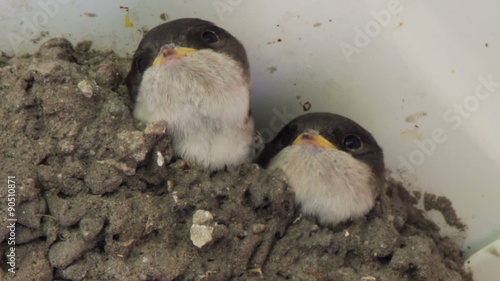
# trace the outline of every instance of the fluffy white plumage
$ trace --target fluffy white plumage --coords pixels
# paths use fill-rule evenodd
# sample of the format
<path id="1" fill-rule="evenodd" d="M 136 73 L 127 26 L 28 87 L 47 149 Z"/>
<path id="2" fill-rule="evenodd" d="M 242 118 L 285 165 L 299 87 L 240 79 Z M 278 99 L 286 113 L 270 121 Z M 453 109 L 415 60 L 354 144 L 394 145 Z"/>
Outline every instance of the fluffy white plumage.
<path id="1" fill-rule="evenodd" d="M 300 206 L 303 214 L 317 216 L 320 223 L 334 225 L 340 222 L 361 217 L 370 211 L 375 201 L 375 178 L 369 166 L 353 157 L 348 153 L 340 150 L 315 146 L 310 144 L 292 145 L 285 148 L 273 158 L 269 165 L 268 170 L 280 169 L 284 171 L 290 185 L 295 193 L 296 201 Z"/>
<path id="2" fill-rule="evenodd" d="M 166 120 L 168 124 L 168 131 L 172 138 L 174 149 L 177 154 L 189 162 L 199 164 L 211 170 L 219 170 L 225 167 L 233 167 L 249 161 L 253 153 L 252 145 L 254 130 L 253 118 L 249 117 L 249 78 L 243 75 L 243 70 L 238 63 L 227 55 L 207 49 L 203 49 L 179 58 L 170 59 L 165 62 L 148 68 L 144 73 L 140 87 L 134 112 L 136 118 L 147 123 L 159 120 Z"/>

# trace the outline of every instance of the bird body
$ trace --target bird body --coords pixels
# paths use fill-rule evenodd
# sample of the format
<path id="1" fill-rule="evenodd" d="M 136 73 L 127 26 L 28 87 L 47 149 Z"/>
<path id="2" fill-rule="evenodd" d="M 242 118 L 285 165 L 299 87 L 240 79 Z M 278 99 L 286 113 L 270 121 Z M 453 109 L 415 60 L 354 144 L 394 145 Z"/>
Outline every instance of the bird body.
<path id="1" fill-rule="evenodd" d="M 181 59 L 172 59 L 165 63 L 148 68 L 144 73 L 134 112 L 136 118 L 147 123 L 160 120 L 167 120 L 169 125 L 168 129 L 173 141 L 174 150 L 183 158 L 189 162 L 194 162 L 211 169 L 220 169 L 226 166 L 234 166 L 248 161 L 250 147 L 248 143 L 252 140 L 254 128 L 252 120 L 248 120 L 249 96 L 249 82 L 242 75 L 241 67 L 232 60 L 228 60 L 226 55 L 209 50 L 201 50 L 190 54 Z M 214 69 L 213 65 L 220 66 Z"/>
<path id="2" fill-rule="evenodd" d="M 341 222 L 361 217 L 370 211 L 373 207 L 383 182 L 383 173 L 384 167 L 382 151 L 370 133 L 351 120 L 338 115 L 326 113 L 311 113 L 297 118 L 291 121 L 264 150 L 263 155 L 270 152 L 271 156 L 265 159 L 268 170 L 282 170 L 296 197 L 296 203 L 301 206 L 301 211 L 306 215 L 316 216 L 321 224 L 335 225 Z"/>
<path id="3" fill-rule="evenodd" d="M 156 55 L 150 56 L 152 45 L 159 46 L 143 39 L 136 53 L 136 66 L 134 71 L 134 64 L 127 79 L 132 82 L 140 80 L 139 86 L 129 85 L 132 96 L 137 96 L 133 116 L 146 123 L 161 120 L 168 121 L 168 132 L 171 137 L 175 153 L 188 162 L 200 165 L 210 170 L 218 170 L 228 167 L 233 167 L 250 161 L 253 153 L 254 122 L 250 112 L 250 81 L 247 58 L 242 45 L 228 33 L 208 22 L 196 19 L 182 19 L 180 24 L 176 21 L 169 23 L 173 29 L 158 26 L 163 32 L 152 31 L 157 41 L 160 35 L 163 43 L 156 51 Z M 147 65 L 141 73 L 141 59 L 148 59 Z M 203 41 L 204 36 L 210 36 L 208 42 Z M 145 49 L 149 51 L 144 55 Z"/>
<path id="4" fill-rule="evenodd" d="M 375 194 L 375 181 L 369 166 L 357 160 L 347 153 L 336 149 L 320 147 L 310 144 L 303 145 L 292 145 L 285 148 L 272 160 L 269 166 L 270 170 L 280 169 L 284 171 L 288 181 L 295 193 L 296 201 L 301 207 L 302 212 L 307 215 L 316 215 L 323 224 L 334 224 L 364 215 L 373 207 Z"/>

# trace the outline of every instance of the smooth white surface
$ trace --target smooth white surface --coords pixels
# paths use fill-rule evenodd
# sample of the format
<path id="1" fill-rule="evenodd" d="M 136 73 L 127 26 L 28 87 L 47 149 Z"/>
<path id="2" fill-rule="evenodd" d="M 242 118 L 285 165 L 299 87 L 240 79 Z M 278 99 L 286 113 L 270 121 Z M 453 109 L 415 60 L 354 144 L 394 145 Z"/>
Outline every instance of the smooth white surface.
<path id="1" fill-rule="evenodd" d="M 482 249 L 475 253 L 465 262 L 464 269 L 469 272 L 472 272 L 474 281 L 489 281 L 497 279 L 500 274 L 500 239 Z"/>
<path id="2" fill-rule="evenodd" d="M 165 13 L 169 18 L 198 17 L 213 21 L 238 37 L 246 47 L 252 67 L 253 83 L 253 110 L 257 125 L 267 139 L 293 117 L 304 113 L 303 106 L 311 105 L 310 111 L 327 111 L 345 115 L 360 123 L 373 133 L 384 149 L 388 168 L 413 189 L 444 195 L 452 200 L 458 214 L 469 227 L 463 248 L 470 254 L 500 237 L 500 112 L 500 33 L 499 2 L 488 0 L 475 1 L 385 0 L 368 1 L 332 0 L 303 1 L 295 0 L 263 1 L 224 0 L 146 1 L 51 0 L 29 1 L 0 0 L 0 31 L 8 39 L 0 41 L 0 49 L 9 54 L 35 51 L 39 43 L 52 36 L 66 36 L 73 42 L 85 39 L 94 40 L 94 48 L 111 48 L 121 53 L 132 52 L 142 37 L 143 31 L 163 22 L 159 15 Z M 129 6 L 129 15 L 135 27 L 129 28 L 124 25 L 125 10 L 119 6 Z M 341 50 L 350 44 L 355 52 L 348 56 Z M 49 31 L 48 35 L 34 43 L 42 31 Z M 382 26 L 374 20 L 382 15 Z M 485 80 L 495 81 L 485 87 Z M 367 27 L 372 36 L 365 36 Z M 474 97 L 476 89 L 481 99 Z"/>

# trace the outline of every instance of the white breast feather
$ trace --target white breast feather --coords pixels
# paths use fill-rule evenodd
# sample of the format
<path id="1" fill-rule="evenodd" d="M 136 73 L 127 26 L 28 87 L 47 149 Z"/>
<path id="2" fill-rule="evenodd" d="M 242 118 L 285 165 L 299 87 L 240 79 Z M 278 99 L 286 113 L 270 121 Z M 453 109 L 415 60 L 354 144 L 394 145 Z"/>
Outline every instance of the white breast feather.
<path id="1" fill-rule="evenodd" d="M 226 55 L 209 50 L 201 50 L 190 54 L 180 59 L 172 59 L 163 64 L 151 67 L 144 72 L 133 116 L 146 123 L 159 120 L 166 120 L 176 153 L 186 160 L 200 164 L 212 170 L 222 169 L 226 166 L 236 166 L 248 161 L 251 154 L 251 144 L 254 131 L 254 124 L 252 119 L 248 120 L 249 100 L 249 81 L 242 76 L 242 69 L 238 63 Z"/>
<path id="2" fill-rule="evenodd" d="M 310 145 L 291 145 L 282 150 L 271 162 L 268 169 L 272 170 L 277 169 L 283 170 L 296 196 L 296 200 L 304 214 L 317 216 L 321 223 L 334 225 L 340 222 L 360 217 L 368 213 L 374 204 L 375 183 L 373 174 L 368 166 L 345 152 L 338 150 L 320 148 Z"/>

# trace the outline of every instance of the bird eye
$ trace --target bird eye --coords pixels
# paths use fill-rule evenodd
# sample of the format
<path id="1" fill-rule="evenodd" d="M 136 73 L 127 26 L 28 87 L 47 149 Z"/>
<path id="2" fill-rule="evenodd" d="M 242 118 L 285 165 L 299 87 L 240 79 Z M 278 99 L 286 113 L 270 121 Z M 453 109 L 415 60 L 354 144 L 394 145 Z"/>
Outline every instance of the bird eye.
<path id="1" fill-rule="evenodd" d="M 287 133 L 283 135 L 281 139 L 281 143 L 283 147 L 285 147 L 292 144 L 293 140 L 293 134 L 289 133 Z"/>
<path id="2" fill-rule="evenodd" d="M 202 33 L 201 38 L 203 41 L 210 44 L 211 43 L 215 43 L 219 41 L 219 39 L 216 33 L 212 31 L 208 30 Z"/>
<path id="3" fill-rule="evenodd" d="M 135 59 L 134 63 L 137 69 L 141 72 L 143 72 L 147 69 L 148 65 L 146 65 L 147 61 L 139 57 L 136 59 Z"/>
<path id="4" fill-rule="evenodd" d="M 350 150 L 356 150 L 362 148 L 363 144 L 361 140 L 358 136 L 354 135 L 348 135 L 344 138 L 343 143 L 344 147 L 345 147 Z"/>

